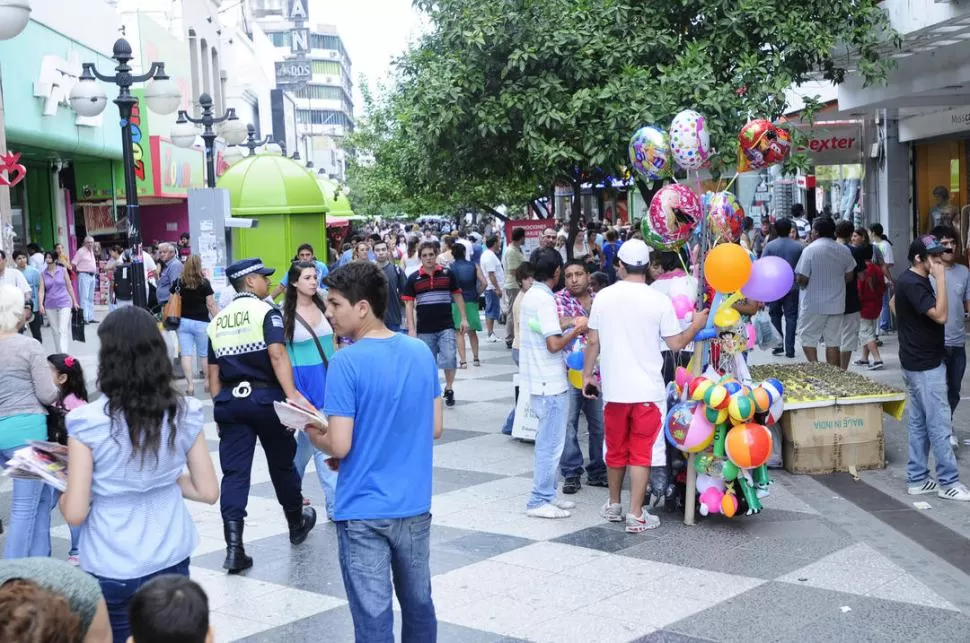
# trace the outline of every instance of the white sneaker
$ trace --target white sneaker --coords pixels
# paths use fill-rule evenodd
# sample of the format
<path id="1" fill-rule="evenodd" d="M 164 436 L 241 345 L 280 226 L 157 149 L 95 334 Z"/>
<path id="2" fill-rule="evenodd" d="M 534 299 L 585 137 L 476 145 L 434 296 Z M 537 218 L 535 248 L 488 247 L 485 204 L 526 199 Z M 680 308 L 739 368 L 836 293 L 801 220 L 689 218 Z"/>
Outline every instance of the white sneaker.
<path id="1" fill-rule="evenodd" d="M 963 483 L 957 483 L 946 489 L 940 489 L 937 493 L 938 497 L 957 501 L 970 502 L 970 490 Z"/>
<path id="2" fill-rule="evenodd" d="M 531 509 L 527 509 L 526 514 L 531 517 L 554 519 L 566 518 L 571 516 L 570 512 L 560 508 L 551 503 L 547 503 Z"/>
<path id="3" fill-rule="evenodd" d="M 959 442 L 955 435 L 951 434 L 949 438 L 949 443 L 955 452 L 959 449 Z"/>
<path id="4" fill-rule="evenodd" d="M 640 517 L 632 514 L 628 513 L 625 519 L 626 523 L 625 532 L 634 534 L 641 533 L 647 530 L 654 529 L 660 526 L 660 518 L 650 513 L 644 508 Z"/>
<path id="5" fill-rule="evenodd" d="M 490 343 L 497 343 L 500 339 L 493 333 L 488 336 L 487 341 Z"/>
<path id="6" fill-rule="evenodd" d="M 561 498 L 557 498 L 550 503 L 563 510 L 570 510 L 576 508 L 576 503 L 572 501 L 565 499 Z"/>
<path id="7" fill-rule="evenodd" d="M 623 522 L 624 517 L 621 503 L 614 503 L 612 504 L 608 501 L 601 509 L 601 516 L 610 522 Z"/>
<path id="8" fill-rule="evenodd" d="M 923 483 L 909 486 L 906 492 L 910 495 L 920 495 L 936 493 L 938 490 L 938 484 L 932 479 L 928 478 Z"/>

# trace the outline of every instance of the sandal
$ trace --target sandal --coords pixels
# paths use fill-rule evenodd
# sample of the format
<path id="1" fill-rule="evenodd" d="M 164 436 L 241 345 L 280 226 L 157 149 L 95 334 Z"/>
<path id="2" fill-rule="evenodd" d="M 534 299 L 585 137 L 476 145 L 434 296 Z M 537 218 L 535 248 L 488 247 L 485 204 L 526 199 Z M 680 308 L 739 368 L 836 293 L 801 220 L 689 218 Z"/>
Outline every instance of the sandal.
<path id="1" fill-rule="evenodd" d="M 479 358 L 474 358 L 473 363 L 475 367 L 479 367 L 481 366 L 481 362 Z"/>
<path id="2" fill-rule="evenodd" d="M 462 370 L 466 370 L 467 368 L 467 362 L 463 361 L 462 360 L 459 364 L 458 368 Z"/>

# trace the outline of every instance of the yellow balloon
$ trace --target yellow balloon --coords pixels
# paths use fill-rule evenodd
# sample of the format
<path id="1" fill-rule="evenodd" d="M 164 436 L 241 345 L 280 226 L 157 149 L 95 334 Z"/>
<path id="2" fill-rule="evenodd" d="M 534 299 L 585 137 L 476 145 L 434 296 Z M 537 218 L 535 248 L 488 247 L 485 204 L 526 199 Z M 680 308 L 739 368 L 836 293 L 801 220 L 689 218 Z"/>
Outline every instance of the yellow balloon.
<path id="1" fill-rule="evenodd" d="M 583 389 L 583 381 L 582 372 L 574 369 L 569 369 L 567 375 L 569 383 L 576 389 Z"/>
<path id="2" fill-rule="evenodd" d="M 715 315 L 714 324 L 719 328 L 730 328 L 737 324 L 740 320 L 740 315 L 738 311 L 732 308 L 721 310 Z"/>

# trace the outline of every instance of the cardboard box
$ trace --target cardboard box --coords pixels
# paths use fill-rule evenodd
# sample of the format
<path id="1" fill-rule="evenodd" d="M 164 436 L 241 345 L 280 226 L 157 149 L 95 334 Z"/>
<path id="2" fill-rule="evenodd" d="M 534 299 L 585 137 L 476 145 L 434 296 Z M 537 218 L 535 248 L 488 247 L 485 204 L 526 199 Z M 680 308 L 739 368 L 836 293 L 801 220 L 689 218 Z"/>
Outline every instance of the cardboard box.
<path id="1" fill-rule="evenodd" d="M 885 468 L 883 421 L 883 407 L 881 402 L 843 405 L 839 404 L 785 411 L 781 419 L 784 440 L 783 455 L 785 469 L 790 472 L 815 474 L 848 471 L 850 467 L 860 470 Z"/>

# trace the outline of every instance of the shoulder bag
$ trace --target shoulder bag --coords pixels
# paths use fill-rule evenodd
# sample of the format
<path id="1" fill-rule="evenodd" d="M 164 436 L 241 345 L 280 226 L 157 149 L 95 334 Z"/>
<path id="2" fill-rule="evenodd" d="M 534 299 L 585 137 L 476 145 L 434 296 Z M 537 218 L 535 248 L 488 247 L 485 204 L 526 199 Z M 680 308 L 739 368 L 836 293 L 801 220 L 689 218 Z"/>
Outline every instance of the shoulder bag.
<path id="1" fill-rule="evenodd" d="M 181 289 L 180 280 L 176 280 L 172 285 L 171 293 L 162 313 L 162 319 L 163 325 L 166 330 L 173 331 L 179 328 L 182 314 Z"/>
<path id="2" fill-rule="evenodd" d="M 329 362 L 321 343 L 314 330 L 304 318 L 298 313 L 294 312 L 295 318 L 307 331 L 313 340 L 319 353 L 325 368 L 329 368 Z"/>

